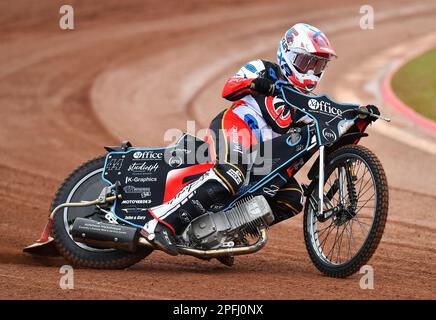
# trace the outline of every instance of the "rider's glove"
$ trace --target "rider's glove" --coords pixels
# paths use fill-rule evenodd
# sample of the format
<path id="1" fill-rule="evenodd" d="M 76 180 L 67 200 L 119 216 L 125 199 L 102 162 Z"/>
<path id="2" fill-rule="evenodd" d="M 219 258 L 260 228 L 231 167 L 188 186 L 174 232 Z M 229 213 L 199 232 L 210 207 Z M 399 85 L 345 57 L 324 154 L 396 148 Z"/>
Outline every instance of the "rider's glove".
<path id="1" fill-rule="evenodd" d="M 362 107 L 371 113 L 375 115 L 380 115 L 380 112 L 378 108 L 374 105 L 367 105 Z M 369 116 L 369 120 L 374 121 L 378 119 L 375 117 Z"/>
<path id="2" fill-rule="evenodd" d="M 252 81 L 249 88 L 261 94 L 269 96 L 274 95 L 275 91 L 275 82 L 271 80 L 264 78 L 257 78 Z"/>

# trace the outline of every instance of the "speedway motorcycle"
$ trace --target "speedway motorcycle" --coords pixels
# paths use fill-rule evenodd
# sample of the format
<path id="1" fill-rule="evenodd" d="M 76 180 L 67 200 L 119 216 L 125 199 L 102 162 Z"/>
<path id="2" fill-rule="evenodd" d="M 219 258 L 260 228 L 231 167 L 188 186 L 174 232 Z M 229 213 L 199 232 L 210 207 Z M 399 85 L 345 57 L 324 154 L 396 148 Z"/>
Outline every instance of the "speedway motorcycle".
<path id="1" fill-rule="evenodd" d="M 373 255 L 383 234 L 388 212 L 388 186 L 385 173 L 379 159 L 368 149 L 358 144 L 367 132 L 348 132 L 358 119 L 368 118 L 390 120 L 356 105 L 335 102 L 326 95 L 306 95 L 282 85 L 279 93 L 287 103 L 301 112 L 310 120 L 292 128 L 287 134 L 259 144 L 253 160 L 248 169 L 245 184 L 228 203 L 217 203 L 206 213 L 191 221 L 182 234 L 176 236 L 179 253 L 207 260 L 214 258 L 220 259 L 257 252 L 265 246 L 274 216 L 267 201 L 286 181 L 284 177 L 291 167 L 294 175 L 317 152 L 318 156 L 308 173 L 309 183 L 303 186 L 305 200 L 303 228 L 306 248 L 313 263 L 323 274 L 333 277 L 346 277 L 358 271 Z M 23 251 L 36 254 L 48 253 L 53 250 L 75 265 L 94 268 L 126 268 L 140 261 L 157 249 L 142 230 L 147 209 L 170 200 L 182 189 L 201 176 L 214 165 L 207 158 L 208 143 L 185 133 L 174 145 L 159 149 L 135 148 L 128 142 L 116 147 L 106 147 L 107 154 L 84 163 L 65 180 L 54 197 L 48 222 L 39 240 Z M 273 153 L 259 164 L 255 157 L 269 148 Z M 255 172 L 268 161 L 271 169 L 262 175 Z M 207 155 L 199 160 L 198 153 Z"/>

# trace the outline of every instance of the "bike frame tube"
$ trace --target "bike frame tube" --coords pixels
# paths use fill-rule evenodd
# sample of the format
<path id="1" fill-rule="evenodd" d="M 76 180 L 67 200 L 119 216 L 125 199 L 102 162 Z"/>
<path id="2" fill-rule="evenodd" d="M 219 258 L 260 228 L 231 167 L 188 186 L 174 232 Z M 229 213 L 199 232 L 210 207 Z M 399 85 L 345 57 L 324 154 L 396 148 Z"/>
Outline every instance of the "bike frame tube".
<path id="1" fill-rule="evenodd" d="M 347 174 L 343 171 L 345 171 L 345 168 L 341 166 L 340 165 L 338 169 L 339 187 L 339 200 L 340 204 L 344 204 L 345 186 L 345 179 L 344 174 Z"/>
<path id="2" fill-rule="evenodd" d="M 324 186 L 324 154 L 325 148 L 322 144 L 319 148 L 319 175 L 318 196 L 318 215 L 321 216 L 323 215 L 323 208 L 324 196 L 323 192 Z"/>

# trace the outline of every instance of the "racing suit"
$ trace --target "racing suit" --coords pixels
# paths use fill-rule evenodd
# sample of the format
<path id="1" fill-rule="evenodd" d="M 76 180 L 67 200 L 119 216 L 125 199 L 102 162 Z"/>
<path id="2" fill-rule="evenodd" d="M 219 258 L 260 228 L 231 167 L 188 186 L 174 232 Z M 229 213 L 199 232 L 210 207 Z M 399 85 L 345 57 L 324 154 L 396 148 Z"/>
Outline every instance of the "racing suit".
<path id="1" fill-rule="evenodd" d="M 281 98 L 273 96 L 275 81 L 283 79 L 278 65 L 268 61 L 256 60 L 246 64 L 232 77 L 228 79 L 223 89 L 222 96 L 226 99 L 232 101 L 233 105 L 216 116 L 210 125 L 206 139 L 210 144 L 210 151 L 214 164 L 213 168 L 204 174 L 200 178 L 183 188 L 173 199 L 162 205 L 148 209 L 153 218 L 145 224 L 144 229 L 146 235 L 152 233 L 158 234 L 163 229 L 165 239 L 163 247 L 167 253 L 176 254 L 167 243 L 172 244 L 167 230 L 179 235 L 193 219 L 207 212 L 222 209 L 225 205 L 226 201 L 236 194 L 238 190 L 244 183 L 247 171 L 247 161 L 243 161 L 252 147 L 259 142 L 269 140 L 286 133 L 289 129 L 296 117 L 296 110 L 284 102 Z M 268 201 L 275 216 L 274 224 L 302 212 L 303 198 L 302 189 L 289 170 L 286 184 L 273 194 Z M 159 241 L 157 237 L 155 242 Z"/>
<path id="2" fill-rule="evenodd" d="M 210 129 L 216 132 L 220 129 L 229 129 L 236 125 L 238 129 L 243 128 L 250 131 L 252 135 L 251 139 L 244 139 L 245 135 L 241 135 L 243 148 L 244 150 L 256 143 L 269 140 L 288 132 L 293 123 L 302 117 L 297 110 L 291 107 L 280 98 L 268 94 L 272 92 L 259 92 L 253 84 L 260 78 L 268 80 L 272 83 L 284 79 L 277 64 L 263 60 L 254 60 L 244 65 L 234 76 L 227 80 L 221 95 L 226 99 L 234 102 L 232 106 L 217 116 L 212 122 Z M 293 172 L 288 170 L 287 182 L 271 197 L 267 198 L 275 217 L 274 224 L 300 213 L 303 206 L 303 196 L 301 187 L 294 177 L 292 177 Z M 231 153 L 233 149 L 229 147 L 227 152 Z M 244 173 L 247 167 L 242 167 Z M 225 155 L 229 159 L 229 154 Z"/>

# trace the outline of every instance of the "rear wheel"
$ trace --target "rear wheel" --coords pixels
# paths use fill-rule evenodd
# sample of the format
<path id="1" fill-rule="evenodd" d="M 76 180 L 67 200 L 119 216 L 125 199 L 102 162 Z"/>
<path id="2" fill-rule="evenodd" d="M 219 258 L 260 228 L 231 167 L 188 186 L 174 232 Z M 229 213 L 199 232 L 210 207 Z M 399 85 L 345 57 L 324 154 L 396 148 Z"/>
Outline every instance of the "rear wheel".
<path id="1" fill-rule="evenodd" d="M 97 220 L 103 217 L 97 213 L 97 208 L 93 206 L 92 207 L 72 208 L 64 208 L 55 215 L 52 233 L 57 249 L 68 261 L 77 266 L 90 268 L 109 269 L 120 269 L 128 267 L 138 262 L 153 251 L 148 248 L 139 248 L 137 252 L 133 253 L 114 249 L 106 249 L 96 248 L 80 243 L 74 241 L 69 230 L 77 217 L 87 218 Z M 103 187 L 109 185 L 101 177 L 104 165 L 105 157 L 103 156 L 85 163 L 77 169 L 67 178 L 59 189 L 52 203 L 51 210 L 63 203 L 70 202 L 77 202 L 97 199 Z"/>
<path id="2" fill-rule="evenodd" d="M 371 151 L 362 146 L 351 145 L 340 148 L 328 156 L 325 167 L 325 181 L 324 188 L 325 210 L 336 208 L 335 212 L 326 220 L 317 217 L 317 209 L 316 200 L 318 196 L 318 187 L 309 196 L 306 202 L 304 216 L 304 236 L 307 250 L 312 261 L 321 272 L 332 277 L 346 277 L 353 274 L 369 261 L 380 241 L 383 233 L 387 217 L 389 200 L 388 195 L 388 186 L 385 173 L 379 160 Z"/>

